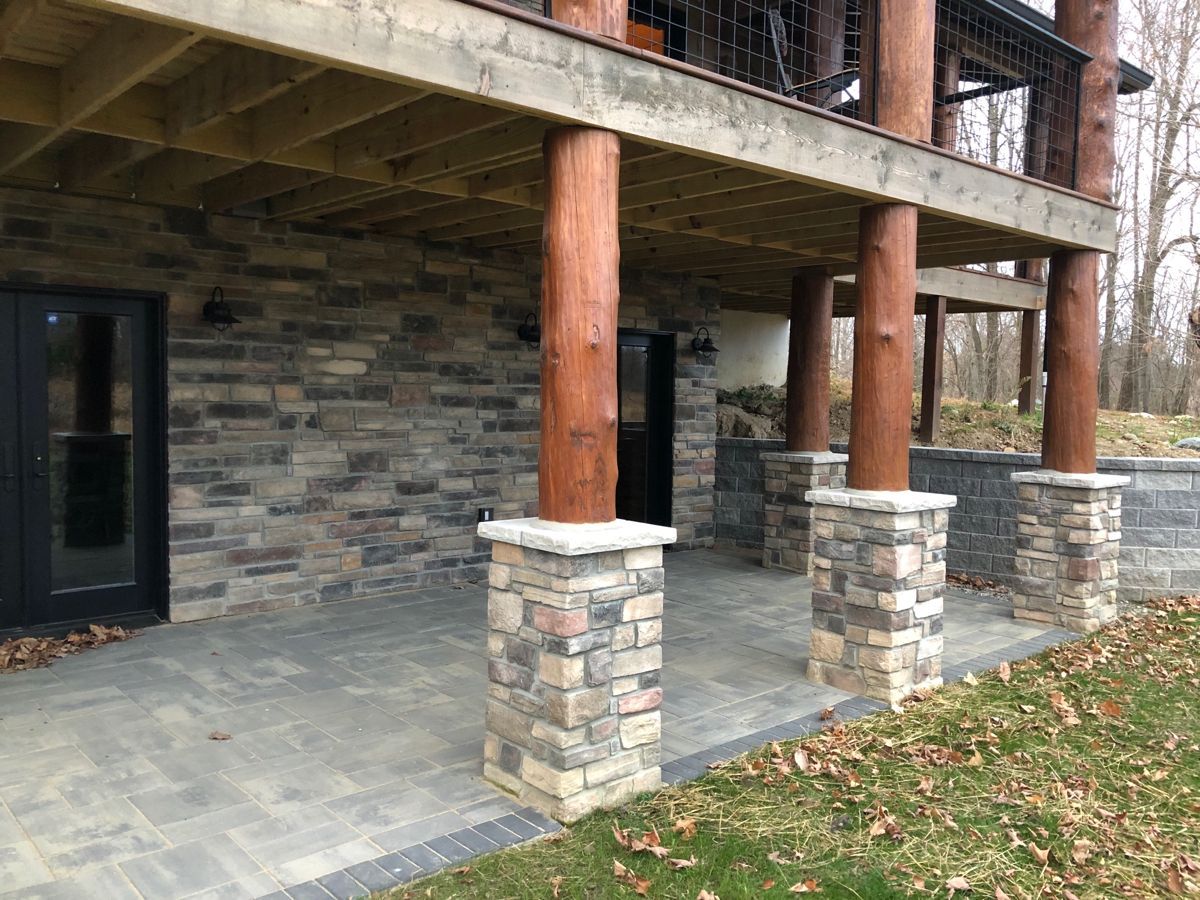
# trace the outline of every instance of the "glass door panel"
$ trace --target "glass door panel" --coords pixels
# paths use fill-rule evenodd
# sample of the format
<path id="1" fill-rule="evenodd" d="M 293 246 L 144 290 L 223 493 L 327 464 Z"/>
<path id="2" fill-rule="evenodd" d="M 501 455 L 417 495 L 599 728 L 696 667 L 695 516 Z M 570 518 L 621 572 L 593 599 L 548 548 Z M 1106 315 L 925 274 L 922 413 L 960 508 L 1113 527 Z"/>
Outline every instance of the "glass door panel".
<path id="1" fill-rule="evenodd" d="M 52 592 L 127 583 L 135 581 L 133 411 L 131 324 L 128 316 L 84 314 L 52 310 L 45 312 L 45 344 L 47 376 L 47 433 L 42 437 L 49 450 L 47 470 L 50 517 L 50 576 Z"/>

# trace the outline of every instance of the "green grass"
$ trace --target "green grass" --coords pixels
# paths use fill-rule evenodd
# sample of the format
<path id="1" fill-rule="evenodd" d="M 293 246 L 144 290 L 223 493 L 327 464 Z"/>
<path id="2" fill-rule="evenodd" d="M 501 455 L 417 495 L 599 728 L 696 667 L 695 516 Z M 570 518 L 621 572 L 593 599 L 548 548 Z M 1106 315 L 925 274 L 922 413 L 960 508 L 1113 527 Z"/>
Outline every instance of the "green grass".
<path id="1" fill-rule="evenodd" d="M 1200 599 L 1160 602 L 1150 614 L 1127 616 L 1098 635 L 1050 650 L 1041 657 L 914 699 L 902 714 L 882 714 L 847 724 L 831 722 L 820 736 L 764 747 L 692 781 L 578 823 L 564 836 L 497 853 L 392 893 L 392 898 L 636 898 L 635 888 L 614 877 L 614 861 L 649 881 L 645 896 L 694 900 L 704 890 L 723 899 L 796 896 L 789 889 L 808 884 L 827 897 L 947 896 L 1000 898 L 1157 896 L 1196 891 L 1200 878 L 1200 748 L 1193 733 L 1200 722 Z M 670 857 L 696 863 L 676 870 L 649 852 L 630 852 L 614 835 L 614 821 L 633 838 L 655 829 Z M 673 832 L 675 824 L 694 822 L 694 834 Z"/>

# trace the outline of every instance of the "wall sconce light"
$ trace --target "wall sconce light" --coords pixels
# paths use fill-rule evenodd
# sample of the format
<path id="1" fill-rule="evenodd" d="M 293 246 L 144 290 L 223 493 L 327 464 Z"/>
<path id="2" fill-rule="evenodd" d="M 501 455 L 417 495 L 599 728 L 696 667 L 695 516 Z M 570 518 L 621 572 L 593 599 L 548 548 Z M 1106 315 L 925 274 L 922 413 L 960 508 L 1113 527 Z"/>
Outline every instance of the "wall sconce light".
<path id="1" fill-rule="evenodd" d="M 714 344 L 706 327 L 700 327 L 692 341 L 692 347 L 699 358 L 705 361 L 711 361 L 714 355 L 721 351 Z M 703 338 L 700 337 L 702 331 L 703 333 Z"/>
<path id="2" fill-rule="evenodd" d="M 519 339 L 525 341 L 529 349 L 537 349 L 540 344 L 540 338 L 541 334 L 540 327 L 536 313 L 531 313 L 526 316 L 524 321 L 517 329 L 517 335 Z"/>
<path id="3" fill-rule="evenodd" d="M 234 316 L 229 306 L 223 298 L 223 290 L 219 287 L 214 287 L 210 301 L 205 302 L 202 312 L 202 319 L 211 324 L 217 331 L 222 332 L 235 324 L 239 324 L 241 320 Z"/>

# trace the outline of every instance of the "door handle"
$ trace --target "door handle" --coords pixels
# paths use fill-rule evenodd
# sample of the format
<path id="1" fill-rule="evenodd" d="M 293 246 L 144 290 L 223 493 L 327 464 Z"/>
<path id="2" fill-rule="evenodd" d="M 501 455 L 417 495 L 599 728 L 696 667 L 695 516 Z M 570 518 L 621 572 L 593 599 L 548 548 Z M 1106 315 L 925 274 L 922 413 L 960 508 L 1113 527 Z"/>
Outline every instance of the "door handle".
<path id="1" fill-rule="evenodd" d="M 16 461 L 17 457 L 15 442 L 5 442 L 2 446 L 0 454 L 0 462 L 4 468 L 0 472 L 0 478 L 3 482 L 5 492 L 12 492 L 16 491 L 17 481 Z"/>
<path id="2" fill-rule="evenodd" d="M 49 463 L 47 447 L 44 442 L 38 442 L 33 445 L 33 476 L 41 478 L 49 477 Z"/>

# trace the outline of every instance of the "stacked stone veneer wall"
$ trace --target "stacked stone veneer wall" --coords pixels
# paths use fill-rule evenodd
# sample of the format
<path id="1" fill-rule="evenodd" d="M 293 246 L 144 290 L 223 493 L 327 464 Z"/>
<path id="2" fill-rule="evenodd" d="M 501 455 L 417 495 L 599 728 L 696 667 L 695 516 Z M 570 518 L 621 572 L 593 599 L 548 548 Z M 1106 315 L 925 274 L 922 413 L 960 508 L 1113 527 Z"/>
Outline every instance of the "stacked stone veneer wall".
<path id="1" fill-rule="evenodd" d="M 1099 462 L 1100 473 L 1127 476 L 1132 482 L 1122 489 L 1122 514 L 1119 597 L 1133 601 L 1200 589 L 1200 459 L 1103 458 Z M 950 572 L 965 571 L 1012 585 L 1016 573 L 1017 489 L 1010 475 L 1039 468 L 1038 455 L 913 447 L 911 489 L 957 495 L 959 504 L 950 512 L 947 563 Z M 719 543 L 758 550 L 763 546 L 763 465 L 760 458 L 762 451 L 781 451 L 783 441 L 719 437 L 717 447 L 715 532 Z"/>
<path id="2" fill-rule="evenodd" d="M 539 306 L 541 261 L 507 253 L 232 217 L 3 188 L 0 192 L 0 280 L 163 292 L 167 299 L 169 496 L 171 614 L 176 621 L 295 605 L 485 577 L 490 547 L 474 535 L 478 507 L 494 507 L 497 519 L 537 514 L 538 354 L 516 339 L 516 325 Z M 712 543 L 716 367 L 698 364 L 689 342 L 702 324 L 718 335 L 719 293 L 713 283 L 633 271 L 622 281 L 621 326 L 677 332 L 673 522 L 681 549 Z M 200 319 L 200 309 L 218 284 L 243 323 L 220 335 Z"/>

